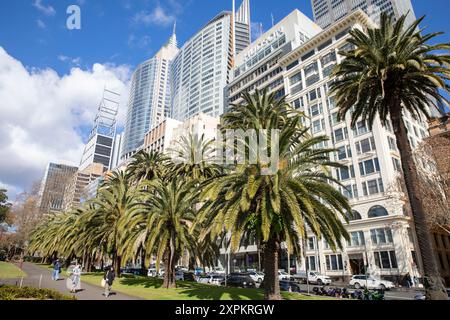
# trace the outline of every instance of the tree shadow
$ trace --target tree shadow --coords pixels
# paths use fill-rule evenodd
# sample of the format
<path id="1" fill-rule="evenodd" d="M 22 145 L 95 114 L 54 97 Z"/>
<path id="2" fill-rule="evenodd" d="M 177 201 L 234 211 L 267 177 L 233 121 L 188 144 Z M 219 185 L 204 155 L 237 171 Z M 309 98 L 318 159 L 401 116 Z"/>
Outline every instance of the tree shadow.
<path id="1" fill-rule="evenodd" d="M 185 281 L 177 281 L 177 291 L 180 296 L 179 300 L 183 300 L 182 295 L 201 300 L 220 300 L 226 296 L 227 299 L 236 300 L 262 300 L 264 296 L 262 290 L 258 289 L 248 289 L 217 286 Z M 163 280 L 158 278 L 130 277 L 125 278 L 120 278 L 120 284 L 128 286 L 142 286 L 146 288 L 165 290 L 163 287 Z"/>

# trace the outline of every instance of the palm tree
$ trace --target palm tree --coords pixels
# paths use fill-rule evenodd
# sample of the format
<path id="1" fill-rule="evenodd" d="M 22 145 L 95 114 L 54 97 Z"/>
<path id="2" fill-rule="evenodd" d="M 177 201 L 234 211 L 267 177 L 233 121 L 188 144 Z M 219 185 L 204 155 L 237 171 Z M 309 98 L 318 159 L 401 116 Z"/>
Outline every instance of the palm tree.
<path id="1" fill-rule="evenodd" d="M 338 213 L 344 217 L 345 212 L 350 210 L 347 199 L 329 183 L 334 181 L 327 168 L 334 165 L 328 158 L 333 150 L 316 148 L 318 144 L 329 139 L 325 137 L 311 138 L 308 134 L 308 128 L 301 128 L 300 118 L 283 99 L 277 100 L 273 94 L 261 93 L 257 91 L 254 95 L 244 94 L 245 108 L 241 105 L 232 106 L 230 113 L 224 116 L 224 127 L 247 129 L 281 129 L 279 144 L 279 161 L 276 171 L 271 175 L 264 175 L 265 164 L 259 159 L 256 164 L 239 164 L 231 174 L 216 178 L 203 188 L 199 198 L 206 202 L 199 213 L 199 220 L 207 227 L 202 236 L 210 235 L 212 239 L 222 234 L 223 226 L 231 236 L 230 245 L 232 252 L 237 250 L 244 236 L 252 229 L 257 240 L 264 247 L 265 299 L 281 299 L 278 278 L 278 263 L 281 242 L 286 242 L 289 252 L 299 254 L 301 247 L 301 238 L 306 237 L 306 227 L 319 238 L 323 237 L 333 249 L 342 247 L 342 237 L 349 238 L 339 218 Z M 245 116 L 238 117 L 238 112 L 244 112 Z"/>
<path id="2" fill-rule="evenodd" d="M 138 184 L 145 180 L 150 180 L 161 177 L 168 163 L 168 158 L 162 154 L 158 152 L 152 151 L 148 152 L 141 150 L 133 156 L 132 162 L 128 165 L 127 170 L 130 179 L 134 184 Z"/>
<path id="3" fill-rule="evenodd" d="M 354 128 L 358 120 L 367 121 L 371 128 L 377 115 L 385 126 L 391 120 L 401 158 L 403 173 L 411 207 L 422 260 L 427 296 L 434 299 L 444 298 L 444 289 L 432 247 L 423 204 L 420 193 L 416 165 L 414 161 L 406 127 L 402 117 L 408 111 L 415 120 L 425 117 L 429 117 L 428 106 L 433 105 L 437 107 L 449 103 L 441 94 L 441 90 L 448 93 L 449 89 L 450 65 L 449 44 L 430 44 L 430 41 L 441 33 L 423 34 L 418 27 L 425 17 L 419 19 L 409 26 L 405 26 L 405 15 L 394 22 L 391 16 L 384 13 L 381 17 L 380 28 L 370 29 L 366 33 L 357 29 L 351 30 L 348 43 L 354 46 L 353 50 L 339 53 L 346 58 L 335 68 L 334 75 L 338 78 L 332 87 L 332 92 L 336 93 L 336 102 L 340 109 L 340 117 L 344 118 L 347 113 L 352 112 L 351 123 Z"/>
<path id="4" fill-rule="evenodd" d="M 117 276 L 120 276 L 120 269 L 122 262 L 122 258 L 119 253 L 120 251 L 120 244 L 122 229 L 118 227 L 121 218 L 141 209 L 136 194 L 137 190 L 130 185 L 129 180 L 124 172 L 114 172 L 109 180 L 99 191 L 97 198 L 92 201 L 92 211 L 87 222 L 89 226 L 92 241 L 107 247 L 107 251 L 112 258 L 115 271 Z"/>
<path id="5" fill-rule="evenodd" d="M 174 164 L 173 162 L 170 176 L 175 177 L 184 177 L 196 180 L 200 182 L 206 179 L 212 178 L 218 175 L 222 172 L 222 167 L 214 162 L 214 140 L 205 140 L 204 135 L 199 136 L 196 134 L 189 133 L 188 137 L 182 136 L 181 141 L 177 141 L 176 146 L 168 151 L 172 152 Z"/>
<path id="6" fill-rule="evenodd" d="M 191 230 L 195 217 L 194 205 L 196 196 L 194 189 L 195 181 L 175 177 L 170 181 L 164 181 L 160 179 L 149 181 L 145 183 L 149 191 L 143 194 L 143 210 L 132 212 L 128 215 L 125 224 L 132 234 L 129 240 L 130 245 L 136 248 L 138 244 L 143 244 L 147 253 L 153 253 L 156 259 L 157 268 L 159 268 L 160 261 L 163 261 L 165 269 L 164 281 L 163 285 L 166 289 L 176 287 L 175 276 L 175 265 L 183 252 L 187 251 L 194 254 L 197 252 L 197 240 Z"/>

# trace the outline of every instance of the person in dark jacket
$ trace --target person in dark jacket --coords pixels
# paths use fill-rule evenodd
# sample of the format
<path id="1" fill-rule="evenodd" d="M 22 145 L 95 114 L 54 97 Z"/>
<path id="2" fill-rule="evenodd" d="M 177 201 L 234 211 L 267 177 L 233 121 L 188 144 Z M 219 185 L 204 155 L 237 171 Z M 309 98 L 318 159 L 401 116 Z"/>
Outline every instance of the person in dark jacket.
<path id="1" fill-rule="evenodd" d="M 109 297 L 111 289 L 112 286 L 115 278 L 115 274 L 114 269 L 113 267 L 109 268 L 108 269 L 104 274 L 105 286 L 105 290 L 104 294 L 106 298 Z"/>
<path id="2" fill-rule="evenodd" d="M 56 259 L 53 264 L 53 269 L 52 278 L 54 281 L 58 281 L 59 280 L 59 276 L 61 269 L 61 267 L 59 259 Z"/>

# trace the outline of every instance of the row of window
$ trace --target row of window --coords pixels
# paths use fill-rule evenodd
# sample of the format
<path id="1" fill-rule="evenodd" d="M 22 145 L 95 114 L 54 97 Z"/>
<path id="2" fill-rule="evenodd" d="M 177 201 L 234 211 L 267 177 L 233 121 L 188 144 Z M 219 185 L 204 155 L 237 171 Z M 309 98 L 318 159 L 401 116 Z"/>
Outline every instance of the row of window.
<path id="1" fill-rule="evenodd" d="M 394 269 L 398 268 L 398 265 L 395 253 L 395 251 L 375 251 L 374 253 L 375 263 L 378 268 L 383 269 Z M 330 254 L 325 256 L 326 271 L 340 271 L 344 270 L 344 266 L 342 256 L 341 254 Z M 316 256 L 307 256 L 306 262 L 308 270 L 314 271 L 318 271 L 318 266 L 320 263 L 320 258 Z"/>

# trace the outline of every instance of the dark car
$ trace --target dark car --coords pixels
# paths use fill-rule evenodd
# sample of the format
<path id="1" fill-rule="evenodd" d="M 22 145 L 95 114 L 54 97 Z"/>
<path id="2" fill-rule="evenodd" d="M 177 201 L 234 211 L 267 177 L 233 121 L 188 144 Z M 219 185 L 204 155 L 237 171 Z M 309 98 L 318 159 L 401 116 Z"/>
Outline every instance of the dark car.
<path id="1" fill-rule="evenodd" d="M 145 269 L 135 268 L 123 268 L 125 269 L 121 269 L 121 274 L 128 275 L 142 276 L 146 276 L 147 275 L 147 271 Z"/>
<path id="2" fill-rule="evenodd" d="M 257 286 L 256 285 L 255 281 L 251 278 L 249 274 L 241 273 L 232 273 L 227 277 L 226 282 L 227 286 L 233 287 L 250 288 L 254 288 Z M 220 285 L 225 285 L 225 281 L 224 281 L 220 283 L 222 284 Z"/>
<path id="3" fill-rule="evenodd" d="M 195 282 L 196 280 L 195 274 L 192 272 L 185 272 L 183 276 L 184 276 L 184 281 L 188 281 Z"/>
<path id="4" fill-rule="evenodd" d="M 279 283 L 281 292 L 282 291 L 301 292 L 301 289 L 299 284 L 293 280 L 280 280 Z M 264 288 L 265 283 L 264 279 L 260 284 L 260 288 Z"/>

